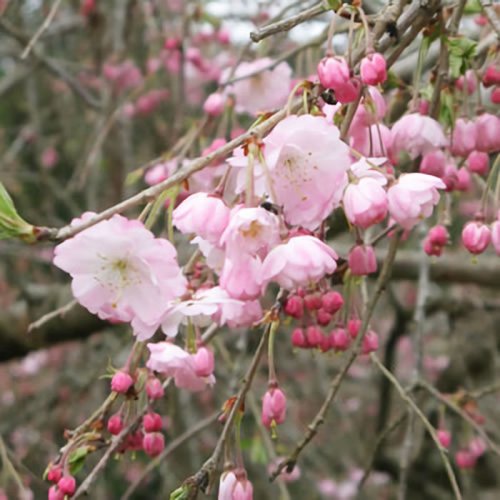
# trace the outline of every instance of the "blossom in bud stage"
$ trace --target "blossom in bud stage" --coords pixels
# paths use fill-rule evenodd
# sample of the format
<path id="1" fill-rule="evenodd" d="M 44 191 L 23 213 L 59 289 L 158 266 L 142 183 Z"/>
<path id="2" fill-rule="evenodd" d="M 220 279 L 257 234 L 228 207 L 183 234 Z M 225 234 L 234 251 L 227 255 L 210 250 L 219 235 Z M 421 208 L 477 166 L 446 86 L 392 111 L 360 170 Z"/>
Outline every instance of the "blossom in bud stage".
<path id="1" fill-rule="evenodd" d="M 186 289 L 186 281 L 177 262 L 177 253 L 175 247 L 167 240 L 155 237 L 140 221 L 126 219 L 120 215 L 114 215 L 111 219 L 100 222 L 58 245 L 54 252 L 54 264 L 72 276 L 72 291 L 77 301 L 91 312 L 98 315 L 102 319 L 131 322 L 134 333 L 142 340 L 151 336 L 159 325 L 161 317 L 169 307 L 169 301 L 182 295 Z M 94 214 L 87 213 L 73 223 L 82 223 L 91 219 Z"/>
<path id="2" fill-rule="evenodd" d="M 308 345 L 306 334 L 305 334 L 303 329 L 301 328 L 295 328 L 293 331 L 291 336 L 292 344 L 294 347 L 303 348 L 307 347 Z"/>
<path id="3" fill-rule="evenodd" d="M 387 68 L 385 59 L 383 55 L 379 53 L 373 53 L 363 58 L 360 64 L 360 69 L 361 79 L 364 84 L 371 85 L 377 85 L 383 83 L 387 78 Z"/>
<path id="4" fill-rule="evenodd" d="M 118 64 L 105 63 L 103 67 L 103 77 L 112 84 L 116 92 L 122 92 L 129 89 L 137 87 L 142 83 L 143 79 L 140 69 L 136 66 L 134 62 L 128 60 Z"/>
<path id="5" fill-rule="evenodd" d="M 396 184 L 389 188 L 388 193 L 389 210 L 392 217 L 405 229 L 410 229 L 414 226 L 423 218 L 427 218 L 432 214 L 433 208 L 439 201 L 439 194 L 438 189 L 444 189 L 446 186 L 442 180 L 433 176 L 419 173 L 401 174 Z"/>
<path id="6" fill-rule="evenodd" d="M 360 81 L 356 78 L 351 78 L 344 86 L 338 87 L 335 91 L 335 96 L 339 103 L 346 104 L 355 101 L 358 97 L 361 91 L 361 86 Z"/>
<path id="7" fill-rule="evenodd" d="M 246 473 L 244 477 L 238 477 L 238 480 L 234 487 L 232 500 L 253 500 L 253 487 L 251 483 L 247 478 Z"/>
<path id="8" fill-rule="evenodd" d="M 56 483 L 61 479 L 62 475 L 62 470 L 61 466 L 57 465 L 52 465 L 49 470 L 47 474 L 47 480 L 53 483 Z"/>
<path id="9" fill-rule="evenodd" d="M 75 492 L 76 488 L 76 481 L 74 477 L 70 475 L 65 475 L 67 476 L 64 476 L 58 481 L 57 485 L 59 490 L 68 496 L 72 496 Z"/>
<path id="10" fill-rule="evenodd" d="M 117 371 L 113 376 L 111 380 L 111 387 L 112 391 L 122 394 L 127 393 L 129 389 L 133 386 L 134 382 L 132 376 L 128 373 L 121 371 Z"/>
<path id="11" fill-rule="evenodd" d="M 489 65 L 486 69 L 483 75 L 482 82 L 485 87 L 489 87 L 495 85 L 500 85 L 500 67 L 493 65 Z"/>
<path id="12" fill-rule="evenodd" d="M 320 346 L 323 338 L 323 334 L 320 328 L 319 329 L 316 325 L 312 325 L 307 327 L 306 332 L 307 347 L 316 348 Z"/>
<path id="13" fill-rule="evenodd" d="M 56 485 L 54 485 L 49 488 L 48 493 L 48 500 L 65 500 L 65 495 L 61 490 L 60 491 Z"/>
<path id="14" fill-rule="evenodd" d="M 469 469 L 474 467 L 477 461 L 477 457 L 472 453 L 468 450 L 459 450 L 455 455 L 455 461 L 457 465 L 460 469 Z"/>
<path id="15" fill-rule="evenodd" d="M 310 283 L 316 283 L 327 274 L 335 272 L 337 255 L 333 249 L 318 239 L 312 236 L 305 235 L 292 238 L 287 243 L 279 245 L 269 252 L 262 265 L 262 281 L 266 284 L 271 281 L 276 282 L 286 289 L 291 290 L 301 286 L 306 286 Z"/>
<path id="16" fill-rule="evenodd" d="M 469 221 L 464 227 L 462 231 L 462 243 L 469 252 L 475 255 L 483 253 L 491 241 L 491 232 L 488 226 L 480 221 Z"/>
<path id="17" fill-rule="evenodd" d="M 219 487 L 218 500 L 233 500 L 233 494 L 234 490 L 237 480 L 235 473 L 231 470 L 232 471 L 227 471 L 222 473 L 220 477 Z"/>
<path id="18" fill-rule="evenodd" d="M 194 193 L 186 198 L 173 212 L 172 219 L 175 226 L 184 234 L 194 233 L 212 244 L 218 244 L 221 237 L 229 222 L 230 214 L 230 209 L 220 197 L 204 193 Z"/>
<path id="19" fill-rule="evenodd" d="M 455 121 L 450 148 L 451 153 L 458 156 L 467 157 L 476 148 L 477 136 L 477 127 L 474 121 L 459 118 Z"/>
<path id="20" fill-rule="evenodd" d="M 316 314 L 316 320 L 319 326 L 327 326 L 330 322 L 332 318 L 332 314 L 323 309 L 319 309 Z"/>
<path id="21" fill-rule="evenodd" d="M 340 139 L 340 131 L 323 117 L 308 115 L 292 115 L 279 122 L 264 140 L 264 155 L 272 185 L 272 191 L 268 185 L 269 191 L 275 194 L 277 204 L 282 206 L 285 219 L 290 225 L 303 227 L 310 230 L 316 229 L 321 223 L 340 203 L 344 188 L 347 183 L 347 172 L 351 163 L 348 146 Z"/>
<path id="22" fill-rule="evenodd" d="M 498 86 L 494 88 L 491 93 L 490 99 L 493 104 L 500 104 L 500 87 Z"/>
<path id="23" fill-rule="evenodd" d="M 144 435 L 142 442 L 142 447 L 148 456 L 152 457 L 156 457 L 163 451 L 165 446 L 164 435 L 159 432 L 152 432 Z"/>
<path id="24" fill-rule="evenodd" d="M 286 410 L 287 402 L 286 397 L 282 390 L 276 387 L 271 387 L 266 393 L 263 399 L 261 420 L 264 426 L 268 428 L 275 424 L 281 424 L 284 422 L 286 415 Z"/>
<path id="25" fill-rule="evenodd" d="M 149 399 L 154 400 L 161 399 L 164 395 L 164 389 L 160 380 L 156 377 L 149 377 L 146 383 L 145 389 L 147 395 Z"/>
<path id="26" fill-rule="evenodd" d="M 235 470 L 227 471 L 222 474 L 220 478 L 218 500 L 253 500 L 253 487 L 251 483 L 247 478 L 246 471 L 242 469 L 237 469 Z"/>
<path id="27" fill-rule="evenodd" d="M 449 447 L 451 443 L 451 434 L 448 430 L 444 429 L 439 429 L 436 431 L 439 442 L 444 448 L 449 448 Z"/>
<path id="28" fill-rule="evenodd" d="M 491 240 L 495 250 L 496 254 L 500 256 L 500 219 L 497 219 L 496 221 L 492 223 L 491 228 Z"/>
<path id="29" fill-rule="evenodd" d="M 447 159 L 445 154 L 442 150 L 438 149 L 439 150 L 432 151 L 424 155 L 423 156 L 419 167 L 419 171 L 424 174 L 432 175 L 438 177 L 443 177 L 445 172 L 445 168 L 447 163 Z"/>
<path id="30" fill-rule="evenodd" d="M 294 318 L 299 319 L 303 317 L 304 311 L 304 301 L 301 296 L 295 295 L 291 295 L 293 296 L 288 297 L 285 304 L 284 309 L 285 313 L 290 316 Z"/>
<path id="31" fill-rule="evenodd" d="M 331 332 L 329 337 L 330 339 L 330 343 L 333 349 L 337 351 L 344 351 L 348 349 L 351 343 L 351 338 L 344 328 L 336 328 Z"/>
<path id="32" fill-rule="evenodd" d="M 488 173 L 489 167 L 489 157 L 487 153 L 478 151 L 473 151 L 468 155 L 466 163 L 467 167 L 471 172 L 479 175 L 484 176 Z"/>
<path id="33" fill-rule="evenodd" d="M 397 159 L 402 151 L 407 152 L 412 159 L 430 152 L 442 147 L 446 147 L 448 143 L 441 126 L 437 121 L 427 116 L 416 113 L 405 115 L 396 122 L 391 129 L 392 143 L 392 154 Z"/>
<path id="34" fill-rule="evenodd" d="M 443 249 L 447 244 L 449 239 L 449 234 L 446 228 L 442 225 L 437 225 L 430 229 L 424 241 L 423 249 L 428 255 L 441 256 Z"/>
<path id="35" fill-rule="evenodd" d="M 214 355 L 213 351 L 208 349 L 205 347 L 200 347 L 197 351 L 193 356 L 193 361 L 196 375 L 200 377 L 208 377 L 213 374 L 214 370 Z"/>
<path id="36" fill-rule="evenodd" d="M 53 147 L 47 147 L 42 153 L 40 161 L 42 167 L 46 169 L 51 169 L 58 163 L 59 157 L 57 150 Z"/>
<path id="37" fill-rule="evenodd" d="M 483 152 L 492 153 L 500 150 L 500 117 L 488 113 L 484 113 L 476 119 L 477 134 L 476 149 Z"/>
<path id="38" fill-rule="evenodd" d="M 362 342 L 362 354 L 368 354 L 376 351 L 379 347 L 379 338 L 377 333 L 372 330 L 368 330 L 365 335 Z"/>
<path id="39" fill-rule="evenodd" d="M 161 431 L 163 425 L 162 418 L 158 413 L 154 412 L 149 413 L 145 414 L 142 421 L 144 430 L 147 433 L 157 432 Z"/>
<path id="40" fill-rule="evenodd" d="M 203 110 L 209 115 L 213 117 L 219 116 L 224 110 L 225 105 L 226 101 L 226 97 L 222 94 L 217 92 L 209 95 L 206 100 L 203 106 Z"/>
<path id="41" fill-rule="evenodd" d="M 107 429 L 110 434 L 114 435 L 118 435 L 123 429 L 123 422 L 120 414 L 118 413 L 109 418 L 107 424 Z"/>
<path id="42" fill-rule="evenodd" d="M 471 453 L 477 458 L 478 458 L 484 454 L 487 448 L 487 446 L 484 440 L 480 437 L 474 437 L 469 443 L 468 448 Z"/>
<path id="43" fill-rule="evenodd" d="M 336 99 L 342 103 L 346 103 L 354 101 L 358 97 L 360 90 L 359 81 L 351 77 L 349 67 L 346 60 L 342 57 L 325 57 L 319 62 L 317 69 L 318 75 L 320 82 L 325 88 L 329 88 L 334 90 Z"/>
<path id="44" fill-rule="evenodd" d="M 306 294 L 303 299 L 304 300 L 304 304 L 307 310 L 312 311 L 319 310 L 322 306 L 322 299 L 320 295 L 315 293 L 309 293 L 311 294 Z"/>
<path id="45" fill-rule="evenodd" d="M 344 304 L 344 300 L 342 296 L 339 292 L 335 291 L 329 291 L 322 295 L 321 300 L 321 304 L 323 309 L 333 315 L 341 309 Z"/>
<path id="46" fill-rule="evenodd" d="M 356 245 L 350 250 L 348 258 L 348 264 L 352 274 L 356 276 L 361 276 L 374 273 L 377 269 L 377 262 L 375 253 L 373 247 L 368 245 Z"/>
<path id="47" fill-rule="evenodd" d="M 265 69 L 273 64 L 272 60 L 268 58 L 263 58 L 250 62 L 244 62 L 238 65 L 231 78 L 238 81 L 226 86 L 224 91 L 226 95 L 234 95 L 236 103 L 235 109 L 239 113 L 248 113 L 254 115 L 261 111 L 272 110 L 283 106 L 286 102 L 290 88 L 292 71 L 289 65 L 285 62 L 280 63 L 273 69 Z M 221 74 L 220 83 L 224 84 L 228 82 L 230 75 L 233 72 L 229 69 Z"/>
<path id="48" fill-rule="evenodd" d="M 472 95 L 475 91 L 477 87 L 477 83 L 475 73 L 473 70 L 467 70 L 464 75 L 460 76 L 456 81 L 455 84 L 458 89 L 463 92 L 464 90 L 468 95 Z"/>
<path id="49" fill-rule="evenodd" d="M 349 320 L 347 325 L 347 329 L 350 335 L 353 339 L 356 338 L 359 332 L 362 323 L 360 319 L 354 318 Z"/>
<path id="50" fill-rule="evenodd" d="M 168 377 L 172 376 L 177 387 L 186 389 L 195 392 L 205 389 L 207 385 L 213 385 L 215 382 L 215 378 L 212 374 L 208 377 L 199 377 L 196 373 L 193 356 L 186 351 L 170 342 L 160 342 L 155 344 L 149 343 L 147 346 L 150 352 L 150 356 L 146 366 L 150 369 L 164 374 Z"/>
<path id="51" fill-rule="evenodd" d="M 464 192 L 470 190 L 472 185 L 471 180 L 471 176 L 468 170 L 464 166 L 463 168 L 458 169 L 456 174 L 457 178 L 455 189 L 459 191 L 463 191 Z"/>

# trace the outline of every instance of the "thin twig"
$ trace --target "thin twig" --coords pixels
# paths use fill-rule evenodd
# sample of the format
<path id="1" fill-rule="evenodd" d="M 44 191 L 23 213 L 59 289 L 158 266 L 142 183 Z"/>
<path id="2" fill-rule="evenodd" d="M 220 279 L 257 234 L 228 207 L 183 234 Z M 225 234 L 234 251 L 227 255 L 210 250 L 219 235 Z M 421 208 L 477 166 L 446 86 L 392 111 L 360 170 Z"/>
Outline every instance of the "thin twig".
<path id="1" fill-rule="evenodd" d="M 480 0 L 480 4 L 491 26 L 496 33 L 499 40 L 500 40 L 500 20 L 496 12 L 494 5 L 491 0 Z"/>
<path id="2" fill-rule="evenodd" d="M 76 300 L 73 300 L 68 303 L 44 315 L 37 320 L 29 324 L 28 329 L 28 333 L 29 333 L 40 328 L 48 322 L 55 318 L 60 316 L 62 317 L 74 308 L 78 303 Z"/>

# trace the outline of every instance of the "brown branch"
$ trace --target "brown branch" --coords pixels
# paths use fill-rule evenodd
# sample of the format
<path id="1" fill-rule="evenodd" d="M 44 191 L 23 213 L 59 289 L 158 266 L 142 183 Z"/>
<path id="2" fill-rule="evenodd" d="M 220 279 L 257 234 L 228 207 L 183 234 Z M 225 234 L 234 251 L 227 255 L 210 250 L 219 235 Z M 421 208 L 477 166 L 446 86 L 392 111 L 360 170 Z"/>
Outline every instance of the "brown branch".
<path id="1" fill-rule="evenodd" d="M 495 9 L 494 5 L 491 0 L 480 0 L 480 4 L 491 26 L 496 33 L 499 40 L 500 40 L 500 20 Z"/>

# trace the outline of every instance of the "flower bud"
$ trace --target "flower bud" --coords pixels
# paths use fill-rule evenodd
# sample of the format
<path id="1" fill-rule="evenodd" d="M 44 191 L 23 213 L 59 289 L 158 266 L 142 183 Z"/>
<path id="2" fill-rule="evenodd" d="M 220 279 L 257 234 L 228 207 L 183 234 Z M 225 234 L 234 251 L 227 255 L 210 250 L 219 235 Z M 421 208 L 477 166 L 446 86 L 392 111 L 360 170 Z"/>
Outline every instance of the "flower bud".
<path id="1" fill-rule="evenodd" d="M 158 432 L 149 433 L 145 434 L 142 440 L 142 446 L 146 454 L 151 457 L 155 457 L 159 455 L 163 450 L 165 446 L 163 433 Z"/>
<path id="2" fill-rule="evenodd" d="M 154 400 L 161 399 L 164 395 L 164 390 L 161 381 L 156 377 L 151 377 L 147 380 L 145 388 L 146 392 L 149 399 Z"/>
<path id="3" fill-rule="evenodd" d="M 304 311 L 304 304 L 303 300 L 300 296 L 296 295 L 291 295 L 286 301 L 284 309 L 285 313 L 290 316 L 294 318 L 299 319 L 303 317 Z"/>
<path id="4" fill-rule="evenodd" d="M 422 159 L 420 163 L 419 170 L 422 173 L 438 177 L 442 177 L 444 174 L 447 161 L 446 156 L 442 150 L 438 149 L 423 155 Z"/>
<path id="5" fill-rule="evenodd" d="M 321 343 L 323 335 L 321 329 L 316 326 L 312 325 L 306 329 L 306 335 L 308 347 L 315 348 L 315 347 L 319 347 Z"/>
<path id="6" fill-rule="evenodd" d="M 472 151 L 467 158 L 466 164 L 471 173 L 475 173 L 479 175 L 484 176 L 488 173 L 489 167 L 489 155 L 486 153 L 478 151 Z"/>
<path id="7" fill-rule="evenodd" d="M 476 146 L 477 150 L 489 153 L 497 152 L 500 148 L 500 119 L 498 116 L 488 113 L 484 113 L 476 118 L 477 136 L 477 142 Z"/>
<path id="8" fill-rule="evenodd" d="M 362 322 L 360 319 L 354 318 L 349 320 L 347 325 L 347 329 L 351 337 L 354 339 L 356 338 L 358 334 L 361 327 Z"/>
<path id="9" fill-rule="evenodd" d="M 107 428 L 108 432 L 113 435 L 117 435 L 122 431 L 123 427 L 123 422 L 120 414 L 115 414 L 109 418 L 107 424 Z"/>
<path id="10" fill-rule="evenodd" d="M 220 93 L 215 92 L 209 95 L 206 100 L 203 106 L 203 110 L 209 115 L 213 117 L 219 116 L 224 110 L 226 100 L 224 96 Z"/>
<path id="11" fill-rule="evenodd" d="M 65 494 L 60 490 L 58 488 L 55 484 L 49 488 L 48 493 L 48 500 L 64 500 L 65 498 Z"/>
<path id="12" fill-rule="evenodd" d="M 455 455 L 455 461 L 457 465 L 460 469 L 470 469 L 474 467 L 476 463 L 477 459 L 469 450 L 459 450 Z"/>
<path id="13" fill-rule="evenodd" d="M 319 309 L 322 307 L 322 300 L 320 295 L 316 294 L 307 294 L 304 298 L 304 304 L 307 310 L 312 311 Z"/>
<path id="14" fill-rule="evenodd" d="M 477 128 L 475 122 L 461 118 L 456 120 L 452 136 L 452 142 L 450 148 L 451 153 L 454 155 L 465 157 L 475 149 L 477 140 Z"/>
<path id="15" fill-rule="evenodd" d="M 379 53 L 373 53 L 363 58 L 360 65 L 360 69 L 361 79 L 364 84 L 371 85 L 377 85 L 383 83 L 387 78 L 387 68 L 385 59 L 383 55 Z"/>
<path id="16" fill-rule="evenodd" d="M 204 347 L 200 347 L 197 351 L 192 357 L 194 365 L 196 375 L 199 377 L 207 377 L 213 374 L 214 368 L 214 352 Z"/>
<path id="17" fill-rule="evenodd" d="M 493 90 L 490 97 L 492 103 L 495 104 L 500 104 L 500 87 L 496 86 Z"/>
<path id="18" fill-rule="evenodd" d="M 47 480 L 53 483 L 56 483 L 61 479 L 62 475 L 62 470 L 61 466 L 57 465 L 52 465 L 47 473 Z"/>
<path id="19" fill-rule="evenodd" d="M 500 67 L 493 65 L 489 65 L 486 69 L 483 75 L 482 82 L 485 87 L 489 87 L 495 85 L 500 85 Z"/>
<path id="20" fill-rule="evenodd" d="M 361 276 L 370 274 L 376 272 L 377 266 L 376 256 L 372 246 L 357 245 L 350 250 L 348 258 L 348 263 L 352 274 L 356 276 Z"/>
<path id="21" fill-rule="evenodd" d="M 365 335 L 362 342 L 362 354 L 368 354 L 375 351 L 379 349 L 379 341 L 378 334 L 372 330 L 369 330 Z"/>
<path id="22" fill-rule="evenodd" d="M 446 228 L 442 225 L 437 225 L 430 229 L 424 241 L 423 247 L 425 252 L 429 255 L 440 256 L 442 253 L 444 247 L 448 242 L 449 234 Z"/>
<path id="23" fill-rule="evenodd" d="M 319 326 L 325 326 L 329 324 L 332 318 L 332 315 L 324 309 L 322 308 L 316 312 L 316 320 Z"/>
<path id="24" fill-rule="evenodd" d="M 115 392 L 122 394 L 127 393 L 129 389 L 133 386 L 134 382 L 130 374 L 120 371 L 114 374 L 111 381 L 111 389 Z"/>
<path id="25" fill-rule="evenodd" d="M 261 416 L 263 425 L 269 428 L 273 425 L 273 421 L 276 424 L 280 424 L 284 422 L 286 415 L 286 406 L 287 404 L 286 397 L 282 390 L 278 388 L 270 388 L 263 397 L 262 414 Z"/>
<path id="26" fill-rule="evenodd" d="M 149 413 L 145 414 L 142 421 L 144 430 L 147 433 L 152 433 L 161 431 L 162 427 L 162 419 L 160 415 L 154 412 Z"/>
<path id="27" fill-rule="evenodd" d="M 344 351 L 348 349 L 351 343 L 351 339 L 350 337 L 344 328 L 337 328 L 330 333 L 330 343 L 333 349 L 337 351 Z"/>
<path id="28" fill-rule="evenodd" d="M 472 185 L 471 182 L 471 177 L 469 171 L 464 167 L 461 168 L 457 170 L 457 182 L 455 188 L 456 190 L 464 192 L 469 191 Z"/>
<path id="29" fill-rule="evenodd" d="M 322 295 L 321 301 L 323 309 L 331 314 L 334 314 L 340 310 L 344 304 L 344 300 L 342 296 L 339 292 L 335 291 L 330 291 Z"/>
<path id="30" fill-rule="evenodd" d="M 57 485 L 59 490 L 66 495 L 71 496 L 73 495 L 76 489 L 76 481 L 74 477 L 70 475 L 66 475 L 68 476 L 64 476 L 58 481 Z"/>
<path id="31" fill-rule="evenodd" d="M 473 70 L 467 70 L 464 75 L 460 76 L 455 83 L 456 87 L 461 91 L 465 91 L 468 95 L 472 95 L 475 91 L 477 86 L 476 78 L 475 74 Z"/>
<path id="32" fill-rule="evenodd" d="M 491 228 L 491 240 L 496 253 L 496 254 L 500 256 L 500 219 L 497 219 L 496 221 L 492 223 Z"/>
<path id="33" fill-rule="evenodd" d="M 449 447 L 451 443 L 451 434 L 448 430 L 444 429 L 438 429 L 437 432 L 437 437 L 440 444 L 445 448 L 449 448 Z"/>
<path id="34" fill-rule="evenodd" d="M 292 346 L 300 348 L 304 348 L 308 347 L 307 339 L 305 334 L 302 328 L 297 328 L 293 330 L 291 338 L 292 338 Z"/>
<path id="35" fill-rule="evenodd" d="M 479 221 L 469 221 L 464 227 L 462 233 L 462 242 L 466 249 L 472 254 L 477 255 L 485 251 L 491 240 L 491 232 L 488 226 Z"/>

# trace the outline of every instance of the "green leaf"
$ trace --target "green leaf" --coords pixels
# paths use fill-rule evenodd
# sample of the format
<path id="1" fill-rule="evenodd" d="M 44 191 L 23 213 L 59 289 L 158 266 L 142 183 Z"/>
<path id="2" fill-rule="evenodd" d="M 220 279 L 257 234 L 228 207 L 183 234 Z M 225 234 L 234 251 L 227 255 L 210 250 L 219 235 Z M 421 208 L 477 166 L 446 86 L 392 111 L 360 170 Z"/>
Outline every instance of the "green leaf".
<path id="1" fill-rule="evenodd" d="M 343 3 L 342 0 L 326 0 L 326 5 L 327 3 L 328 8 L 334 11 L 337 11 Z"/>
<path id="2" fill-rule="evenodd" d="M 89 452 L 89 446 L 83 446 L 78 448 L 71 453 L 69 457 L 69 467 L 71 475 L 76 475 L 82 468 L 84 466 L 85 460 Z"/>
<path id="3" fill-rule="evenodd" d="M 472 60 L 476 53 L 477 43 L 474 41 L 465 37 L 455 37 L 453 38 L 448 38 L 447 42 L 449 53 L 449 58 L 450 76 L 455 79 L 464 74 L 467 69 L 471 66 Z"/>
<path id="4" fill-rule="evenodd" d="M 440 105 L 439 122 L 449 128 L 452 128 L 455 122 L 454 99 L 452 93 L 445 89 L 441 92 L 440 101 Z"/>
<path id="5" fill-rule="evenodd" d="M 12 199 L 2 183 L 0 181 L 0 239 L 5 239 L 18 238 L 30 243 L 36 241 L 34 226 L 28 223 L 21 218 L 16 210 Z"/>

